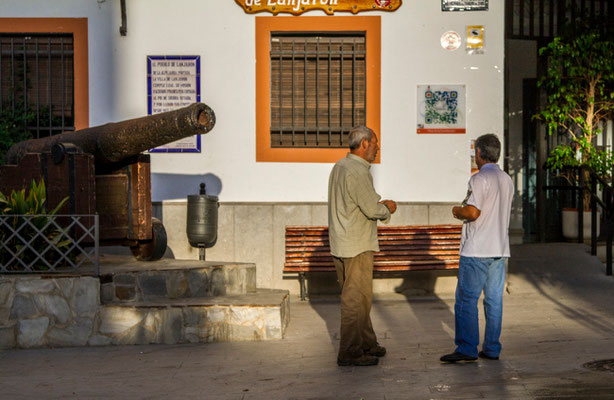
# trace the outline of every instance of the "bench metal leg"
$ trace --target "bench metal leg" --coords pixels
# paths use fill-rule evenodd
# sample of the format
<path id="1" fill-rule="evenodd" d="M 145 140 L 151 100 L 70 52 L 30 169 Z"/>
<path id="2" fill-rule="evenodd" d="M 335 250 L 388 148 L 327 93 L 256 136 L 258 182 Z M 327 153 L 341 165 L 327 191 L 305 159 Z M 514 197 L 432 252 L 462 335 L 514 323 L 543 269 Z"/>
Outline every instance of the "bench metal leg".
<path id="1" fill-rule="evenodd" d="M 300 292 L 301 301 L 305 301 L 306 300 L 306 296 L 305 277 L 305 273 L 303 272 L 299 272 Z"/>

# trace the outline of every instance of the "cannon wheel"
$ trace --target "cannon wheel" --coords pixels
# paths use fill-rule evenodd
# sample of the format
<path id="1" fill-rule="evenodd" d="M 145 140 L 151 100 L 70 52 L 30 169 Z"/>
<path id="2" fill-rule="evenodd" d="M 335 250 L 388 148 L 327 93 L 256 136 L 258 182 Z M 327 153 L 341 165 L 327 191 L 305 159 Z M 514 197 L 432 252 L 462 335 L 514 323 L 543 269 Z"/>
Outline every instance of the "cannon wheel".
<path id="1" fill-rule="evenodd" d="M 152 240 L 145 241 L 141 241 L 135 246 L 131 247 L 132 253 L 137 260 L 144 261 L 155 261 L 161 259 L 165 252 L 167 247 L 167 237 L 165 229 L 161 221 L 156 218 L 152 218 Z"/>

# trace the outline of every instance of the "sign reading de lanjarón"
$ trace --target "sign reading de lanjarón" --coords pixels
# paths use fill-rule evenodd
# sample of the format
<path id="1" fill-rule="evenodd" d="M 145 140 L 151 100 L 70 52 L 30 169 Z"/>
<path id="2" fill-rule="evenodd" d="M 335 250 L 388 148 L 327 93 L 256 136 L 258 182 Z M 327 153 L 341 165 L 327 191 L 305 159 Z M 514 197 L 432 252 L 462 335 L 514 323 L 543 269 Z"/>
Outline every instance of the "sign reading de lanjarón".
<path id="1" fill-rule="evenodd" d="M 295 15 L 299 15 L 305 12 L 315 10 L 321 10 L 330 15 L 336 12 L 351 12 L 355 14 L 362 11 L 394 11 L 401 6 L 403 0 L 234 0 L 243 8 L 245 12 L 249 14 L 263 12 L 269 12 L 275 15 L 279 13 L 289 13 Z"/>

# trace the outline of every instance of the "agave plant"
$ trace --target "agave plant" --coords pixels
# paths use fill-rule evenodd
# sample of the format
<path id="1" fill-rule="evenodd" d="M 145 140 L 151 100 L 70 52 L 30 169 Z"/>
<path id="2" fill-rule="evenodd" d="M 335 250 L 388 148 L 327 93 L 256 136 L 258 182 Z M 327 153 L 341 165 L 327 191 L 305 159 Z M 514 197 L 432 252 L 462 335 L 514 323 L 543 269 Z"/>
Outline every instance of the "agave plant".
<path id="1" fill-rule="evenodd" d="M 4 218 L 0 228 L 0 262 L 5 265 L 16 257 L 28 266 L 37 259 L 43 251 L 45 260 L 51 264 L 56 263 L 61 257 L 57 250 L 44 250 L 50 248 L 65 249 L 72 243 L 68 233 L 51 224 L 51 216 L 56 215 L 69 198 L 64 198 L 52 211 L 46 211 L 46 188 L 43 180 L 38 184 L 33 180 L 27 191 L 23 189 L 17 191 L 13 190 L 8 197 L 0 192 L 0 215 L 13 217 Z M 48 268 L 46 264 L 39 259 L 33 267 L 37 270 L 44 270 Z M 17 271 L 25 268 L 18 262 L 8 267 Z M 29 215 L 38 216 L 33 218 L 24 218 Z"/>

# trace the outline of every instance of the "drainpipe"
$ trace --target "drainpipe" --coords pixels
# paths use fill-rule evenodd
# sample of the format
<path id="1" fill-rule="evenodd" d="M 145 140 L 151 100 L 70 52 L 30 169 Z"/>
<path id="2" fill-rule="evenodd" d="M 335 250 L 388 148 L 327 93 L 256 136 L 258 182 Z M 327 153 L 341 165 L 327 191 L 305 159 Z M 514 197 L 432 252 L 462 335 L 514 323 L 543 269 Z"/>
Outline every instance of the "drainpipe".
<path id="1" fill-rule="evenodd" d="M 121 14 L 121 25 L 119 29 L 120 35 L 122 36 L 126 36 L 127 34 L 127 27 L 126 6 L 126 0 L 120 0 Z"/>

